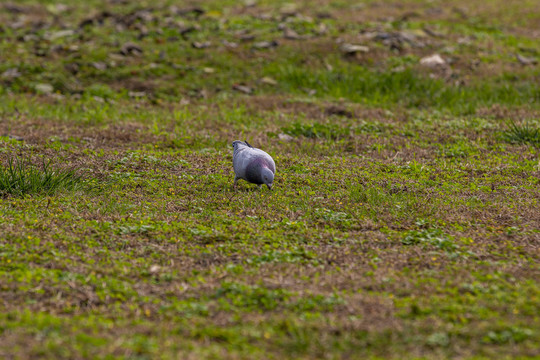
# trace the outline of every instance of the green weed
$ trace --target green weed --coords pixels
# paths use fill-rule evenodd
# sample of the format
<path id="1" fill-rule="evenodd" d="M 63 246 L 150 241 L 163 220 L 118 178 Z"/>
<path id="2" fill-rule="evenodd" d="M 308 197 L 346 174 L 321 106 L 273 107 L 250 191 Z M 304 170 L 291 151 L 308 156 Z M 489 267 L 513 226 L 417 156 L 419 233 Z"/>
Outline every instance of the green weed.
<path id="1" fill-rule="evenodd" d="M 316 138 L 336 140 L 337 139 L 343 138 L 349 135 L 349 131 L 346 129 L 334 124 L 324 124 L 318 123 L 306 124 L 298 122 L 294 122 L 288 126 L 282 128 L 283 132 L 292 136 L 302 136 L 308 138 Z"/>
<path id="2" fill-rule="evenodd" d="M 450 253 L 456 252 L 460 248 L 449 236 L 445 234 L 439 229 L 435 228 L 430 229 L 414 230 L 407 232 L 400 242 L 405 245 L 424 245 L 422 246 L 430 245 L 440 250 Z"/>
<path id="3" fill-rule="evenodd" d="M 503 138 L 507 141 L 511 143 L 522 144 L 529 144 L 538 148 L 540 148 L 540 128 L 529 122 L 519 124 L 511 120 L 508 124 L 508 128 L 503 132 Z"/>
<path id="4" fill-rule="evenodd" d="M 28 158 L 18 157 L 10 157 L 7 162 L 7 165 L 0 167 L 0 194 L 4 196 L 10 195 L 19 196 L 38 194 L 43 195 L 50 195 L 59 191 L 75 191 L 85 189 L 85 178 L 72 169 L 56 169 L 51 166 L 51 160 L 43 160 L 42 165 L 39 167 L 32 164 Z"/>

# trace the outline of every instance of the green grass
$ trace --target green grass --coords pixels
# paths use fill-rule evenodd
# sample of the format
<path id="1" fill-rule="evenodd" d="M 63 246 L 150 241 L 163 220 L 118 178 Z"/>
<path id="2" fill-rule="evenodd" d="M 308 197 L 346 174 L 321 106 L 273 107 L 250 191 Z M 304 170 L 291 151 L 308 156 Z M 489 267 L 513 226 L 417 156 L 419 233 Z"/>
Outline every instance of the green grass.
<path id="1" fill-rule="evenodd" d="M 522 144 L 529 144 L 536 147 L 540 147 L 540 128 L 530 123 L 518 124 L 512 121 L 510 121 L 508 125 L 508 129 L 505 130 L 503 134 L 504 139 L 511 143 Z"/>
<path id="2" fill-rule="evenodd" d="M 180 11 L 193 4 L 175 1 L 131 2 L 94 0 L 69 2 L 67 10 L 52 1 L 25 0 L 0 8 L 0 357 L 22 359 L 180 359 L 344 359 L 509 359 L 538 357 L 540 303 L 538 242 L 539 174 L 538 122 L 540 107 L 537 65 L 520 64 L 515 54 L 538 59 L 540 45 L 534 35 L 539 18 L 535 2 L 452 0 L 449 4 L 420 0 L 393 2 L 308 1 L 300 2 L 260 0 L 252 7 L 241 2 L 208 0 L 195 4 L 206 11 L 198 16 Z M 272 191 L 243 182 L 233 191 L 231 142 L 240 138 L 272 154 L 278 168 Z M 438 52 L 448 64 L 434 68 L 422 66 L 419 59 Z M 349 56 L 340 52 L 342 42 L 367 46 L 370 51 Z M 142 47 L 143 53 L 124 56 L 119 53 L 126 41 Z M 81 27 L 79 23 L 104 11 L 111 15 Z M 284 39 L 283 27 L 295 30 L 302 40 Z M 255 43 L 276 40 L 279 46 L 261 50 Z M 192 43 L 209 41 L 211 46 L 197 50 Z M 241 93 L 236 85 L 248 86 L 252 94 Z"/>
<path id="3" fill-rule="evenodd" d="M 343 98 L 356 102 L 381 106 L 399 104 L 409 108 L 428 108 L 433 107 L 450 110 L 454 112 L 468 114 L 473 113 L 479 107 L 500 104 L 511 106 L 527 105 L 540 103 L 540 87 L 527 81 L 510 83 L 497 81 L 464 87 L 445 84 L 442 80 L 434 80 L 411 70 L 406 70 L 398 72 L 380 71 L 379 72 L 356 66 L 347 66 L 329 71 L 325 70 L 313 70 L 291 65 L 267 71 L 283 83 L 286 91 L 295 93 L 308 90 L 314 90 L 319 97 L 335 99 Z"/>
<path id="4" fill-rule="evenodd" d="M 0 193 L 3 197 L 10 195 L 16 196 L 35 195 L 51 195 L 59 191 L 75 191 L 83 189 L 85 185 L 84 178 L 76 173 L 74 169 L 54 169 L 51 165 L 51 161 L 43 160 L 41 166 L 34 166 L 28 158 L 15 157 L 11 157 L 7 159 L 7 164 L 0 167 Z"/>

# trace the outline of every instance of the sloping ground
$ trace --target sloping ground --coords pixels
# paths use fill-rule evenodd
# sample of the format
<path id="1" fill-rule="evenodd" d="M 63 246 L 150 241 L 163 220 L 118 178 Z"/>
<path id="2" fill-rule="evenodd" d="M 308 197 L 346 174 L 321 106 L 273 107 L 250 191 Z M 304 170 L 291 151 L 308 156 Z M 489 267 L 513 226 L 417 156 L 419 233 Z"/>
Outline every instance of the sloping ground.
<path id="1" fill-rule="evenodd" d="M 21 161 L 30 169 L 42 169 L 43 160 L 66 174 L 73 170 L 81 184 L 51 192 L 36 188 L 23 195 L 12 193 L 7 176 L 0 175 L 0 356 L 4 358 L 231 358 L 522 358 L 539 356 L 540 328 L 539 248 L 540 240 L 540 128 L 539 17 L 535 1 L 369 1 L 352 4 L 347 1 L 258 2 L 208 1 L 198 3 L 105 1 L 76 1 L 63 4 L 27 0 L 0 5 L 0 162 Z M 273 155 L 278 167 L 273 192 L 244 183 L 234 192 L 230 142 L 243 138 Z"/>

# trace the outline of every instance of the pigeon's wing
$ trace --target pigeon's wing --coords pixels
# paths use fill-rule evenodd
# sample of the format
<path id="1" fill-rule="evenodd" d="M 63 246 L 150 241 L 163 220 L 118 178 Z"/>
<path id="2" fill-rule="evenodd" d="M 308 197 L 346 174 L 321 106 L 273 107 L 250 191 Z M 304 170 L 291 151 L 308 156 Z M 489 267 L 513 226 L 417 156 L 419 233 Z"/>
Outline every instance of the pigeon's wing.
<path id="1" fill-rule="evenodd" d="M 266 155 L 265 158 L 268 163 L 268 167 L 275 175 L 276 171 L 276 164 L 272 158 L 271 156 L 266 153 L 263 153 Z"/>
<path id="2" fill-rule="evenodd" d="M 254 161 L 258 159 L 263 159 L 266 166 L 275 174 L 276 170 L 275 162 L 270 155 L 262 150 L 255 148 L 249 146 L 251 145 L 240 142 L 235 142 L 236 144 L 235 149 L 233 155 L 233 166 L 236 177 L 246 180 L 246 170 L 249 165 Z"/>
<path id="3" fill-rule="evenodd" d="M 276 172 L 276 164 L 272 158 L 266 151 L 262 151 L 261 149 L 252 149 L 253 152 L 257 154 L 257 156 L 263 158 L 266 165 L 275 175 Z"/>
<path id="4" fill-rule="evenodd" d="M 233 166 L 236 176 L 240 178 L 245 180 L 246 169 L 256 155 L 250 150 L 253 150 L 245 146 L 240 147 L 234 152 L 233 157 Z"/>

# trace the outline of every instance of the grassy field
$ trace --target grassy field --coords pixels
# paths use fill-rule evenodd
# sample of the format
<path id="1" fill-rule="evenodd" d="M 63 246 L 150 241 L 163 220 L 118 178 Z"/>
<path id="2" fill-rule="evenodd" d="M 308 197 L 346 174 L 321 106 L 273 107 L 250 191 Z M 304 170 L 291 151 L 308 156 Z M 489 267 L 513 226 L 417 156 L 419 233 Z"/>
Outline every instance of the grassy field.
<path id="1" fill-rule="evenodd" d="M 200 2 L 99 0 L 55 1 L 0 1 L 0 357 L 7 359 L 316 359 L 495 359 L 540 358 L 540 65 L 540 17 L 537 0 L 404 0 L 204 1 Z M 246 140 L 272 154 L 278 168 L 272 192 L 241 181 L 233 191 L 232 140 Z M 430 56 L 437 54 L 438 64 L 430 64 Z"/>

